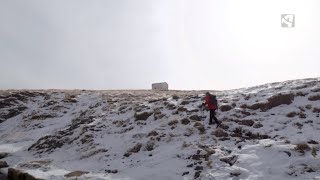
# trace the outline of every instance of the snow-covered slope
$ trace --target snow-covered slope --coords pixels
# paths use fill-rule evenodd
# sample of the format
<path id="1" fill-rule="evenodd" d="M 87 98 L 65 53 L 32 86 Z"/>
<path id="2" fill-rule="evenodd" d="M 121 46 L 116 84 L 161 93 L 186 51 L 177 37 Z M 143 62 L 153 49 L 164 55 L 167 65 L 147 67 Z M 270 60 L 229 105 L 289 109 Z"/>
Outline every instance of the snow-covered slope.
<path id="1" fill-rule="evenodd" d="M 228 91 L 212 92 L 218 96 L 220 110 L 216 113 L 222 124 L 221 128 L 216 129 L 215 125 L 209 126 L 207 117 L 204 122 L 201 117 L 209 112 L 202 112 L 199 106 L 203 100 L 204 91 L 169 91 L 165 92 L 145 91 L 85 91 L 37 90 L 29 91 L 8 90 L 0 92 L 0 152 L 6 152 L 10 155 L 3 159 L 13 168 L 23 170 L 37 177 L 47 179 L 67 179 L 66 174 L 73 172 L 67 177 L 74 178 L 73 174 L 80 175 L 77 179 L 126 179 L 130 180 L 199 179 L 310 179 L 320 179 L 319 143 L 320 121 L 320 78 L 281 82 Z"/>

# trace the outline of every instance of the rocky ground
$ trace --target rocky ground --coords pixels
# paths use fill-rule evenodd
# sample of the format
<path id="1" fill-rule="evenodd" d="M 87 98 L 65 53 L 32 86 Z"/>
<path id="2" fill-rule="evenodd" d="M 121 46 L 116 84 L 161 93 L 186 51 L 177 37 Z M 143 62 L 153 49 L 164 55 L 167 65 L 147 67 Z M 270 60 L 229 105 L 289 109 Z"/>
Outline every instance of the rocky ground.
<path id="1" fill-rule="evenodd" d="M 217 95 L 219 103 L 218 119 L 223 122 L 219 129 L 208 125 L 207 112 L 203 112 L 200 107 L 205 91 L 99 91 L 77 90 L 73 91 L 59 90 L 5 90 L 0 92 L 0 152 L 8 154 L 0 159 L 9 165 L 1 169 L 5 173 L 19 171 L 25 172 L 38 178 L 49 179 L 71 179 L 75 177 L 81 179 L 172 179 L 320 179 L 319 145 L 320 139 L 318 135 L 320 128 L 320 78 L 275 83 L 235 90 L 211 92 Z"/>

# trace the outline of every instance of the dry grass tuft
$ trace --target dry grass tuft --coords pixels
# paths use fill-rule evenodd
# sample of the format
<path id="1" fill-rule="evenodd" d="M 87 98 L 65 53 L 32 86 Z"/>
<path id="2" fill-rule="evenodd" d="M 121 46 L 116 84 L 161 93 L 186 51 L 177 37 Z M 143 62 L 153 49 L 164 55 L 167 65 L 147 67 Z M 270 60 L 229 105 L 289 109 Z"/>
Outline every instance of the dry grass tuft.
<path id="1" fill-rule="evenodd" d="M 303 143 L 296 144 L 296 147 L 294 149 L 299 152 L 301 153 L 305 153 L 303 152 L 307 151 L 311 149 L 308 144 L 304 143 Z"/>
<path id="2" fill-rule="evenodd" d="M 317 154 L 317 152 L 315 151 L 317 151 L 315 147 L 313 147 L 311 151 L 312 156 L 315 158 L 316 158 Z"/>

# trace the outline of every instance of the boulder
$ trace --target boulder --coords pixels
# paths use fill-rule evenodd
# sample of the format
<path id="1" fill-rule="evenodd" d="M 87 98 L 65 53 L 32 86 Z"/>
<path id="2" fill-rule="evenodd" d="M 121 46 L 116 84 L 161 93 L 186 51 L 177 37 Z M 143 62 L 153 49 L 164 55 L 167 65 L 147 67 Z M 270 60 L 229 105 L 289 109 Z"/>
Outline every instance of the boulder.
<path id="1" fill-rule="evenodd" d="M 243 121 L 238 121 L 239 126 L 240 125 L 251 126 L 255 123 L 254 122 L 253 120 L 241 120 Z"/>
<path id="2" fill-rule="evenodd" d="M 231 155 L 233 156 L 227 156 L 220 159 L 220 161 L 227 163 L 231 166 L 237 161 L 238 157 L 235 155 Z"/>
<path id="3" fill-rule="evenodd" d="M 136 121 L 141 120 L 146 120 L 154 113 L 147 112 L 144 112 L 140 113 L 135 113 L 135 116 L 134 114 Z"/>
<path id="4" fill-rule="evenodd" d="M 0 153 L 0 159 L 2 159 L 8 156 L 8 153 Z"/>
<path id="5" fill-rule="evenodd" d="M 292 103 L 294 99 L 295 95 L 291 93 L 289 94 L 283 94 L 279 93 L 279 94 L 273 96 L 267 99 L 269 101 L 265 103 L 258 103 L 251 105 L 247 105 L 245 104 L 241 105 L 241 108 L 245 108 L 253 110 L 261 109 L 260 110 L 265 112 L 266 111 L 273 108 L 283 104 L 288 105 Z"/>
<path id="6" fill-rule="evenodd" d="M 151 131 L 150 131 L 147 136 L 148 137 L 153 136 L 157 136 L 159 133 L 155 130 Z"/>
<path id="7" fill-rule="evenodd" d="M 189 119 L 196 121 L 201 121 L 201 118 L 197 115 L 193 115 L 189 117 L 191 118 Z"/>
<path id="8" fill-rule="evenodd" d="M 212 131 L 212 135 L 216 136 L 217 137 L 228 137 L 229 136 L 228 133 L 221 129 L 219 129 L 215 130 L 213 133 Z"/>
<path id="9" fill-rule="evenodd" d="M 255 128 L 260 128 L 264 126 L 260 123 L 257 123 L 252 126 Z"/>
<path id="10" fill-rule="evenodd" d="M 315 95 L 308 97 L 308 100 L 311 101 L 316 101 L 320 100 L 320 94 L 316 94 L 318 95 Z"/>
<path id="11" fill-rule="evenodd" d="M 186 125 L 190 123 L 190 120 L 187 118 L 185 118 L 181 120 L 181 124 Z"/>
<path id="12" fill-rule="evenodd" d="M 229 110 L 233 109 L 233 107 L 229 105 L 223 105 L 218 108 L 223 112 L 229 111 Z"/>
<path id="13" fill-rule="evenodd" d="M 316 113 L 320 113 L 320 108 L 314 107 L 313 111 L 311 112 Z"/>
<path id="14" fill-rule="evenodd" d="M 13 168 L 9 168 L 8 171 L 8 179 L 11 180 L 41 180 L 37 178 L 36 178 L 31 175 L 20 170 L 18 170 Z"/>
<path id="15" fill-rule="evenodd" d="M 8 165 L 6 161 L 0 161 L 0 168 L 4 168 L 8 167 Z"/>
<path id="16" fill-rule="evenodd" d="M 79 171 L 74 171 L 69 173 L 65 175 L 64 176 L 68 178 L 73 177 L 77 177 L 81 176 L 85 174 L 88 174 L 90 172 L 81 171 L 77 170 Z"/>
<path id="17" fill-rule="evenodd" d="M 180 122 L 177 120 L 173 120 L 168 123 L 169 126 L 174 126 Z"/>

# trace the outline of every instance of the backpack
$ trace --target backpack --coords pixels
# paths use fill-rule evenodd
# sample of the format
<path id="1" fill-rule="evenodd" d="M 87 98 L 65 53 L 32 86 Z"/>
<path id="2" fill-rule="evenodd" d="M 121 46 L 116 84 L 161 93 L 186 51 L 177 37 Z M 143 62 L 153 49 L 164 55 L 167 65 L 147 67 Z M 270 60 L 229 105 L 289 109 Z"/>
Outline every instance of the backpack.
<path id="1" fill-rule="evenodd" d="M 217 110 L 218 108 L 218 103 L 215 95 L 210 95 L 210 100 L 212 104 L 216 106 Z"/>

